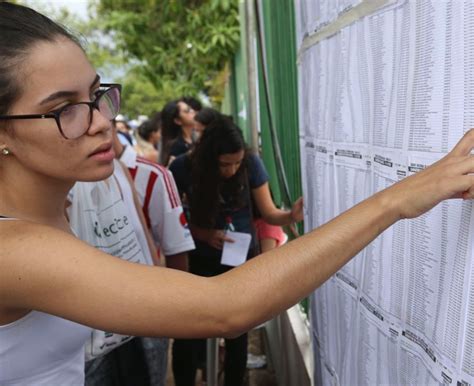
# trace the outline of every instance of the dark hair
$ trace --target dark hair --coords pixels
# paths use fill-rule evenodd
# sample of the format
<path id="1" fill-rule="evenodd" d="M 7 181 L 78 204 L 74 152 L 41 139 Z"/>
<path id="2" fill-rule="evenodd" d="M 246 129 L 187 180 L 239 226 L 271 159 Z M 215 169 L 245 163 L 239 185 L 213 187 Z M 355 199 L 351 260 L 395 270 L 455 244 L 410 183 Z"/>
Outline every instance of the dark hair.
<path id="1" fill-rule="evenodd" d="M 53 42 L 60 37 L 66 38 L 81 46 L 78 40 L 62 26 L 54 22 L 45 16 L 27 7 L 6 2 L 0 2 L 0 114 L 6 114 L 16 100 L 20 97 L 22 90 L 21 85 L 19 80 L 21 76 L 19 72 L 22 69 L 21 64 L 33 46 L 40 42 Z"/>
<path id="2" fill-rule="evenodd" d="M 139 136 L 148 142 L 150 138 L 153 133 L 159 131 L 160 129 L 160 125 L 158 125 L 151 119 L 143 122 L 138 128 L 138 132 Z"/>
<path id="3" fill-rule="evenodd" d="M 211 108 L 203 108 L 195 115 L 194 119 L 206 127 L 210 125 L 213 121 L 221 117 L 222 117 L 222 115 L 218 110 Z"/>
<path id="4" fill-rule="evenodd" d="M 229 199 L 228 204 L 235 208 L 244 207 L 246 196 L 242 197 L 242 191 L 247 185 L 247 176 L 248 150 L 241 129 L 226 117 L 219 117 L 208 126 L 190 156 L 192 172 L 192 194 L 190 201 L 191 222 L 196 225 L 207 228 L 214 227 L 217 215 L 221 208 L 220 197 L 222 193 Z M 218 157 L 222 155 L 236 153 L 244 149 L 244 158 L 240 167 L 235 175 L 227 179 L 222 178 L 219 171 Z"/>
<path id="5" fill-rule="evenodd" d="M 179 118 L 179 111 L 180 113 L 178 103 L 182 100 L 178 99 L 169 102 L 165 105 L 161 111 L 162 129 L 162 150 L 160 154 L 160 161 L 163 165 L 167 165 L 169 158 L 170 149 L 173 142 L 181 133 L 182 127 L 175 122 L 175 119 Z"/>
<path id="6" fill-rule="evenodd" d="M 161 112 L 154 112 L 151 116 L 150 120 L 152 125 L 155 129 L 154 131 L 158 131 L 162 130 L 162 119 Z"/>
<path id="7" fill-rule="evenodd" d="M 181 102 L 182 101 L 189 105 L 191 108 L 197 112 L 201 110 L 203 107 L 202 108 L 202 104 L 197 98 L 190 96 L 184 96 L 181 98 Z"/>

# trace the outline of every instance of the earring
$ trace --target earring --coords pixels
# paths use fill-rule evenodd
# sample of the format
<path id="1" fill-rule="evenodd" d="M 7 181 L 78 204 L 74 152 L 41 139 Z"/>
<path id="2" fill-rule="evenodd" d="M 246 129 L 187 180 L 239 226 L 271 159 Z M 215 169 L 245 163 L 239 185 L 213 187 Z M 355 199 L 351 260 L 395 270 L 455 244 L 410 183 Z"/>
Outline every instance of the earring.
<path id="1" fill-rule="evenodd" d="M 6 156 L 10 154 L 10 152 L 8 148 L 3 148 L 1 151 L 2 155 L 5 155 Z"/>

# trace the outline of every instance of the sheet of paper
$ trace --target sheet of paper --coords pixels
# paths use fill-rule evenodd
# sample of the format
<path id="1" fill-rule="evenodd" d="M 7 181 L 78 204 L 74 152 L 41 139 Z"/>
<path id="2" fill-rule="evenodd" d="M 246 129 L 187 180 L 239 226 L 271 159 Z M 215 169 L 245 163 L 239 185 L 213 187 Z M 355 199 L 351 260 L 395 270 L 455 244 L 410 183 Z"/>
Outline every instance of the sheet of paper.
<path id="1" fill-rule="evenodd" d="M 305 201 L 305 231 L 316 228 L 365 198 L 426 167 L 445 155 L 468 129 L 474 126 L 474 1 L 420 1 L 398 0 L 394 7 L 385 7 L 357 21 L 304 51 L 299 64 L 299 100 L 302 176 Z M 315 378 L 317 384 L 447 384 L 474 385 L 474 206 L 469 202 L 449 200 L 416 219 L 399 222 L 388 229 L 311 296 L 311 321 L 320 363 Z M 341 5 L 355 4 L 353 0 L 295 1 L 299 20 L 300 39 L 311 33 L 324 21 L 329 22 L 339 15 Z"/>
<path id="2" fill-rule="evenodd" d="M 251 235 L 247 233 L 235 232 L 228 231 L 226 234 L 229 238 L 233 239 L 235 241 L 233 243 L 229 242 L 224 243 L 223 251 L 221 260 L 221 264 L 231 266 L 237 266 L 243 264 L 246 260 L 249 249 L 251 239 Z"/>

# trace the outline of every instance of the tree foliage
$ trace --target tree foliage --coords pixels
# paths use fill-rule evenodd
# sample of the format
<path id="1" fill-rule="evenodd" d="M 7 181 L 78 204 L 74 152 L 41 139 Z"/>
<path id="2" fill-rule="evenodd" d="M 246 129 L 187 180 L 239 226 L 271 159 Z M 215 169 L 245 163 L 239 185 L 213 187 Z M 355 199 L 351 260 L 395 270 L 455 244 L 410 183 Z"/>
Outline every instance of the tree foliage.
<path id="1" fill-rule="evenodd" d="M 182 95 L 196 95 L 204 91 L 216 105 L 221 102 L 225 80 L 228 76 L 228 69 L 225 64 L 233 55 L 239 41 L 238 8 L 237 0 L 90 0 L 88 19 L 82 19 L 65 8 L 58 9 L 45 0 L 19 0 L 18 2 L 32 7 L 64 25 L 75 35 L 79 36 L 91 62 L 105 81 L 122 83 L 122 113 L 132 118 L 142 114 L 149 115 L 161 109 L 165 103 Z"/>
<path id="2" fill-rule="evenodd" d="M 95 10 L 95 6 L 91 3 L 89 10 L 90 17 L 83 19 L 65 7 L 55 7 L 51 1 L 41 0 L 20 0 L 18 3 L 29 6 L 51 18 L 62 25 L 75 36 L 77 37 L 86 51 L 89 59 L 102 77 L 109 81 L 116 81 L 116 77 L 128 72 L 132 66 L 128 64 L 123 51 L 117 49 L 114 43 L 113 34 L 106 32 Z"/>
<path id="3" fill-rule="evenodd" d="M 144 75 L 140 70 L 140 67 L 132 67 L 119 81 L 122 85 L 122 94 L 123 96 L 121 109 L 122 113 L 131 118 L 141 115 L 151 116 L 155 112 L 161 110 L 165 103 L 177 97 L 172 89 L 161 89 L 159 92 L 152 83 Z"/>
<path id="4" fill-rule="evenodd" d="M 102 0 L 96 0 L 97 12 L 103 25 L 107 31 L 113 34 L 117 48 L 127 53 L 128 57 L 138 63 L 137 69 L 154 85 L 157 91 L 166 93 L 170 90 L 174 90 L 174 95 L 195 94 L 201 91 L 207 91 L 213 84 L 215 79 L 221 76 L 226 63 L 231 59 L 239 43 L 238 0 L 232 0 Z"/>

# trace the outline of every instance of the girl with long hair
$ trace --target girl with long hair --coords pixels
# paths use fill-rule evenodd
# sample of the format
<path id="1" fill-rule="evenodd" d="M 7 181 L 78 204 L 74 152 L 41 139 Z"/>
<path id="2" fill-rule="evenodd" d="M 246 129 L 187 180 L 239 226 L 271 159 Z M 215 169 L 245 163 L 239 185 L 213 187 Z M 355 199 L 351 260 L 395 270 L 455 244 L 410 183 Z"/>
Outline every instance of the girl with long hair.
<path id="1" fill-rule="evenodd" d="M 192 152 L 178 157 L 170 166 L 181 194 L 186 196 L 189 203 L 191 231 L 195 239 L 196 249 L 190 252 L 190 272 L 204 276 L 213 276 L 229 271 L 233 267 L 221 263 L 222 251 L 224 243 L 233 241 L 226 233 L 226 228 L 252 235 L 247 258 L 253 258 L 257 253 L 257 241 L 253 229 L 252 201 L 264 219 L 273 225 L 284 225 L 302 220 L 303 216 L 301 198 L 294 204 L 291 211 L 284 211 L 276 208 L 270 194 L 267 173 L 259 157 L 248 150 L 241 131 L 229 118 L 221 117 L 213 120 L 204 131 L 202 137 Z M 175 340 L 173 351 L 173 368 L 177 386 L 192 385 L 194 381 L 196 370 L 205 347 L 204 340 Z M 225 385 L 242 385 L 245 372 L 247 356 L 247 333 L 235 339 L 226 339 L 225 372 Z"/>
<path id="2" fill-rule="evenodd" d="M 196 113 L 193 108 L 182 99 L 177 99 L 166 104 L 161 111 L 162 127 L 162 142 L 160 160 L 161 165 L 167 166 L 171 163 L 173 159 L 189 150 L 194 143 L 193 135 L 195 124 L 194 117 Z"/>

